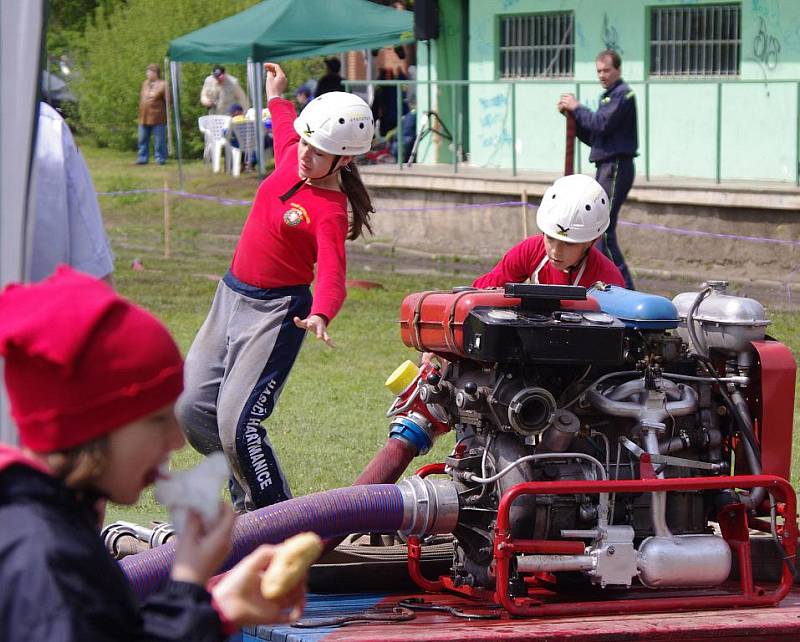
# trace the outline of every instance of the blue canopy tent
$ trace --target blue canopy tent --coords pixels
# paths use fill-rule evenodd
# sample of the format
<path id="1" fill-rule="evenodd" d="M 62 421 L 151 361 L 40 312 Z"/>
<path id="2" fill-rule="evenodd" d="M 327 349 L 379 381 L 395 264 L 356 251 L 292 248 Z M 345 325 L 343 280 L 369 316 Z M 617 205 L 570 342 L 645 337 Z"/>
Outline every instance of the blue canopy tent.
<path id="1" fill-rule="evenodd" d="M 178 158 L 180 164 L 181 144 L 179 118 L 180 63 L 185 61 L 215 63 L 248 63 L 248 84 L 256 114 L 260 114 L 262 109 L 263 62 L 302 58 L 360 49 L 370 49 L 413 41 L 413 14 L 364 0 L 266 0 L 246 10 L 171 41 L 168 52 L 171 73 Z M 263 174 L 263 128 L 259 127 L 258 159 L 260 170 Z"/>

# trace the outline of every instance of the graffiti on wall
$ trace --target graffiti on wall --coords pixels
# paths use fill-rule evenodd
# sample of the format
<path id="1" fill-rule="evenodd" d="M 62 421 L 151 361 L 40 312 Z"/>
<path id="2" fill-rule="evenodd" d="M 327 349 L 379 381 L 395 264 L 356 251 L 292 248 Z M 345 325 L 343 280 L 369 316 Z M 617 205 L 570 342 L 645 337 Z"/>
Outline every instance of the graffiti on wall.
<path id="1" fill-rule="evenodd" d="M 480 113 L 479 124 L 482 133 L 479 137 L 480 146 L 487 149 L 491 148 L 494 152 L 490 155 L 489 161 L 502 149 L 513 144 L 512 136 L 508 128 L 509 106 L 509 98 L 507 94 L 499 92 L 489 96 L 479 98 Z"/>
<path id="2" fill-rule="evenodd" d="M 758 29 L 753 39 L 753 55 L 761 67 L 764 73 L 775 69 L 779 61 L 781 46 L 779 39 L 768 31 L 767 23 L 764 17 L 760 17 Z"/>
<path id="3" fill-rule="evenodd" d="M 607 12 L 604 15 L 602 33 L 602 39 L 605 49 L 615 51 L 621 55 L 625 53 L 619 43 L 618 34 L 616 27 L 610 23 Z"/>

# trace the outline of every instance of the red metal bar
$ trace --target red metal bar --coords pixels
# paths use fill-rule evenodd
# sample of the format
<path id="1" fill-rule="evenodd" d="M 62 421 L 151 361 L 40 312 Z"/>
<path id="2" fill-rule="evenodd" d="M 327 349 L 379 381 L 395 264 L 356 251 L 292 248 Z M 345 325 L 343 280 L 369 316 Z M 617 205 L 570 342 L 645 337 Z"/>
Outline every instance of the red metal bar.
<path id="1" fill-rule="evenodd" d="M 528 482 L 515 485 L 503 494 L 498 509 L 497 531 L 501 533 L 509 531 L 509 510 L 513 502 L 521 495 L 536 494 L 575 494 L 628 493 L 704 490 L 722 490 L 732 488 L 750 488 L 762 486 L 777 494 L 779 501 L 786 502 L 787 521 L 794 523 L 796 519 L 796 499 L 792 487 L 785 479 L 772 475 L 742 475 L 733 477 L 728 476 L 687 478 L 583 481 L 575 480 L 566 481 Z"/>
<path id="2" fill-rule="evenodd" d="M 513 540 L 505 540 L 501 542 L 500 547 L 509 552 L 513 553 L 552 554 L 575 555 L 582 555 L 585 551 L 585 545 L 582 541 L 548 540 L 524 540 L 517 539 Z"/>
<path id="3" fill-rule="evenodd" d="M 722 535 L 729 545 L 737 555 L 740 569 L 740 580 L 742 592 L 747 597 L 752 596 L 755 590 L 751 571 L 752 563 L 747 516 L 747 510 L 743 504 L 733 504 L 722 508 L 717 517 Z"/>
<path id="4" fill-rule="evenodd" d="M 445 474 L 445 463 L 432 463 L 424 465 L 417 470 L 414 474 L 420 477 L 425 477 L 432 474 Z"/>
<path id="5" fill-rule="evenodd" d="M 699 490 L 721 490 L 734 487 L 739 488 L 765 487 L 780 500 L 786 503 L 783 539 L 786 553 L 790 561 L 796 558 L 797 524 L 796 500 L 792 486 L 784 479 L 771 475 L 751 476 L 603 481 L 530 482 L 516 485 L 504 493 L 500 501 L 495 539 L 496 583 L 495 600 L 515 616 L 553 616 L 709 609 L 775 605 L 791 591 L 793 579 L 788 563 L 784 561 L 781 581 L 776 591 L 768 592 L 753 585 L 746 512 L 741 504 L 731 505 L 722 510 L 719 517 L 723 535 L 739 557 L 742 594 L 692 596 L 599 601 L 593 602 L 543 604 L 520 598 L 511 597 L 508 590 L 513 543 L 510 532 L 510 507 L 519 496 L 534 494 L 565 494 L 630 493 Z"/>
<path id="6" fill-rule="evenodd" d="M 426 591 L 433 592 L 440 592 L 444 589 L 441 579 L 436 581 L 425 578 L 422 573 L 421 568 L 421 548 L 419 536 L 409 536 L 407 544 L 408 548 L 408 560 L 407 565 L 411 579 L 421 588 Z"/>

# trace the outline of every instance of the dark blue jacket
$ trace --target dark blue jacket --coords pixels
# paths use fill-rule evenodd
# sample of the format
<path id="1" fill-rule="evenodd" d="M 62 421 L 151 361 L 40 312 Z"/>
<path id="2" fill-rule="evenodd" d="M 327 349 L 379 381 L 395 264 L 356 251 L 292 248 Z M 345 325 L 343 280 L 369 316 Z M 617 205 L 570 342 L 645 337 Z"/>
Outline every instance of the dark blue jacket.
<path id="1" fill-rule="evenodd" d="M 94 497 L 81 496 L 50 476 L 21 464 L 13 464 L 0 470 L 0 642 L 40 641 L 87 642 L 122 640 L 224 640 L 219 617 L 211 606 L 209 594 L 201 586 L 173 581 L 140 608 L 118 564 L 105 550 L 96 527 L 97 516 L 92 507 Z"/>
<path id="2" fill-rule="evenodd" d="M 636 104 L 634 92 L 621 79 L 601 94 L 597 111 L 593 111 L 581 105 L 574 112 L 577 126 L 575 132 L 581 141 L 591 146 L 590 162 L 598 163 L 620 157 L 633 157 L 637 155 L 638 145 Z"/>

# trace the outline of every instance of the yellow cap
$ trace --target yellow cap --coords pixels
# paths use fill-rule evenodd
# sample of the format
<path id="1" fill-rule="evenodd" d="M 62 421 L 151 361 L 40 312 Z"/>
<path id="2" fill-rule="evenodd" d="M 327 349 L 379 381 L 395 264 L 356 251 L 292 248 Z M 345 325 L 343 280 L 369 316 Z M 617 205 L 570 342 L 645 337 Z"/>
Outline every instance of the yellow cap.
<path id="1" fill-rule="evenodd" d="M 407 360 L 399 365 L 387 379 L 385 385 L 395 396 L 399 395 L 414 382 L 418 374 L 419 370 L 418 366 L 409 360 Z"/>

